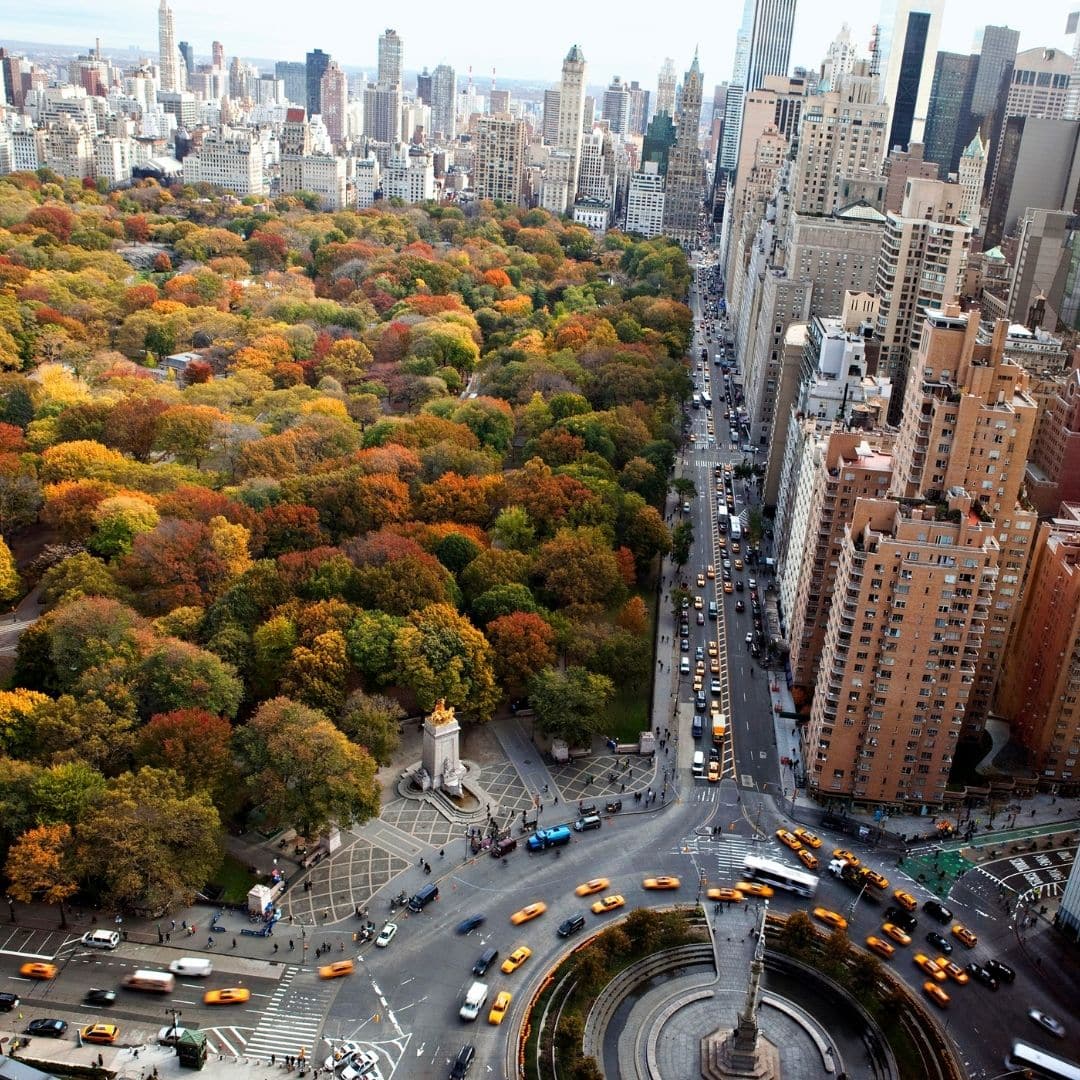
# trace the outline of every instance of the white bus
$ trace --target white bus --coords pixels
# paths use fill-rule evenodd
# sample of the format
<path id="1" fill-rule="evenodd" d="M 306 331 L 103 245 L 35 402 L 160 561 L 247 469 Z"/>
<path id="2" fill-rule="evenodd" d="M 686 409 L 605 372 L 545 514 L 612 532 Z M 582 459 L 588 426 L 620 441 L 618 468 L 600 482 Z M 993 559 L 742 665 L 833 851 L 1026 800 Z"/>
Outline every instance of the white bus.
<path id="1" fill-rule="evenodd" d="M 696 409 L 700 408 L 701 404 L 701 397 L 699 393 L 694 393 L 692 397 L 692 407 Z"/>
<path id="2" fill-rule="evenodd" d="M 808 898 L 814 896 L 819 880 L 815 875 L 789 867 L 781 863 L 751 855 L 744 860 L 744 872 L 749 879 L 764 882 Z"/>
<path id="3" fill-rule="evenodd" d="M 738 516 L 733 514 L 730 517 L 729 533 L 732 540 L 740 540 L 742 536 L 742 531 L 741 522 Z"/>
<path id="4" fill-rule="evenodd" d="M 1010 1069 L 1019 1070 L 1028 1069 L 1037 1077 L 1046 1077 L 1055 1080 L 1080 1080 L 1080 1066 L 1018 1040 L 1014 1040 L 1010 1054 L 1005 1059 L 1005 1065 Z"/>

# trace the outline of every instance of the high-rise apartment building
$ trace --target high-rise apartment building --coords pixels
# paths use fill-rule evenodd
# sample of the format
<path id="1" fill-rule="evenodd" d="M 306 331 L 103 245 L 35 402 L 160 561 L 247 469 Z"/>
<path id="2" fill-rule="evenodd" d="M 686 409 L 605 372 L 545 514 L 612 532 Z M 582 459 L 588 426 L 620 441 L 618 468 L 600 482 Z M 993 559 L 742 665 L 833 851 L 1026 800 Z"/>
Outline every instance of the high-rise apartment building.
<path id="1" fill-rule="evenodd" d="M 1019 221 L 1015 260 L 1006 306 L 1006 315 L 1012 323 L 1028 324 L 1037 308 L 1041 309 L 1041 325 L 1053 332 L 1061 321 L 1067 323 L 1066 311 L 1078 287 L 1073 269 L 1077 244 L 1077 224 L 1075 211 L 1028 208 Z"/>
<path id="2" fill-rule="evenodd" d="M 840 32 L 828 47 L 822 69 L 820 92 L 838 89 L 840 80 L 852 71 L 856 58 L 856 50 L 852 41 L 850 26 L 843 22 Z"/>
<path id="3" fill-rule="evenodd" d="M 940 51 L 937 55 L 929 104 L 929 112 L 925 127 L 925 157 L 939 165 L 939 179 L 947 180 L 949 173 L 955 173 L 969 123 L 972 107 L 973 92 L 979 64 L 979 56 Z"/>
<path id="4" fill-rule="evenodd" d="M 879 173 L 886 151 L 886 128 L 889 112 L 888 104 L 881 102 L 877 77 L 871 76 L 860 66 L 859 70 L 839 77 L 830 91 L 808 97 L 803 105 L 797 157 L 792 176 L 792 207 L 799 214 L 828 214 L 838 208 L 840 184 L 843 178 L 859 175 L 860 171 L 875 174 Z"/>
<path id="5" fill-rule="evenodd" d="M 330 62 L 330 56 L 318 48 L 306 55 L 305 73 L 306 77 L 306 110 L 309 117 L 321 114 L 321 80 Z"/>
<path id="6" fill-rule="evenodd" d="M 216 70 L 223 70 L 225 66 L 225 60 L 224 47 L 222 42 L 216 40 L 212 42 L 212 67 Z"/>
<path id="7" fill-rule="evenodd" d="M 1026 473 L 1026 494 L 1040 515 L 1051 516 L 1058 513 L 1062 503 L 1077 503 L 1080 499 L 1080 371 L 1074 369 L 1059 380 L 1054 393 L 1043 397 L 1039 419 Z"/>
<path id="8" fill-rule="evenodd" d="M 655 107 L 655 113 L 665 113 L 674 118 L 675 110 L 676 88 L 676 75 L 673 58 L 665 58 L 658 77 Z"/>
<path id="9" fill-rule="evenodd" d="M 882 40 L 888 51 L 883 93 L 892 110 L 887 148 L 907 148 L 911 142 L 924 142 L 924 129 L 928 114 L 944 0 L 897 0 L 891 22 L 885 20 Z"/>
<path id="10" fill-rule="evenodd" d="M 182 58 L 186 76 L 185 85 L 195 73 L 195 64 L 194 47 L 188 42 L 182 41 L 177 45 Z"/>
<path id="11" fill-rule="evenodd" d="M 1025 587 L 1024 601 L 1011 640 L 996 701 L 997 711 L 1010 722 L 1010 736 L 1028 752 L 1028 763 L 1043 782 L 1075 784 L 1078 775 L 1077 762 L 1080 757 L 1080 707 L 1077 702 L 1080 685 L 1080 506 L 1066 503 L 1059 516 L 1041 526 L 1036 536 Z"/>
<path id="12" fill-rule="evenodd" d="M 604 93 L 601 108 L 601 119 L 606 120 L 611 131 L 618 134 L 628 134 L 630 129 L 631 100 L 628 86 L 622 82 L 620 76 L 616 75 Z"/>
<path id="13" fill-rule="evenodd" d="M 163 92 L 179 92 L 184 89 L 180 68 L 181 57 L 176 43 L 172 10 L 166 0 L 160 0 L 158 12 L 160 88 Z"/>
<path id="14" fill-rule="evenodd" d="M 913 507 L 893 499 L 856 498 L 839 545 L 835 582 L 809 723 L 801 730 L 808 788 L 818 798 L 847 798 L 890 806 L 940 805 L 975 677 L 974 660 L 979 654 L 1000 556 L 993 523 L 973 512 L 970 495 L 956 488 L 939 503 Z M 851 472 L 841 469 L 827 481 L 839 490 Z"/>
<path id="15" fill-rule="evenodd" d="M 431 120 L 433 132 L 441 134 L 445 139 L 452 141 L 456 135 L 456 118 L 457 88 L 455 69 L 446 64 L 439 64 L 434 70 L 431 77 Z"/>
<path id="16" fill-rule="evenodd" d="M 304 107 L 307 99 L 306 80 L 306 65 L 301 62 L 278 61 L 275 65 L 275 77 L 283 82 L 285 98 L 291 104 Z"/>
<path id="17" fill-rule="evenodd" d="M 901 498 L 938 502 L 950 491 L 964 490 L 979 518 L 991 522 L 999 552 L 999 574 L 990 586 L 992 605 L 982 626 L 983 638 L 978 653 L 971 656 L 974 674 L 963 719 L 967 734 L 980 730 L 989 711 L 1022 585 L 1038 515 L 1021 507 L 1019 501 L 1038 408 L 1029 392 L 1029 374 L 1005 353 L 1009 324 L 1001 319 L 992 327 L 981 325 L 977 308 L 963 313 L 955 302 L 927 312 L 905 390 L 903 417 L 896 443 L 894 492 Z"/>
<path id="18" fill-rule="evenodd" d="M 416 96 L 417 100 L 421 103 L 430 106 L 432 103 L 432 76 L 425 66 L 422 72 L 417 75 Z"/>
<path id="19" fill-rule="evenodd" d="M 558 126 L 554 148 L 549 155 L 541 191 L 541 203 L 544 208 L 559 214 L 571 212 L 577 192 L 577 181 L 585 112 L 586 84 L 586 64 L 584 55 L 579 46 L 573 45 L 563 61 L 560 88 Z"/>
<path id="20" fill-rule="evenodd" d="M 544 92 L 541 130 L 543 142 L 551 147 L 557 143 L 558 135 L 560 90 L 556 89 L 546 89 Z"/>
<path id="21" fill-rule="evenodd" d="M 884 210 L 899 213 L 903 204 L 909 179 L 937 179 L 939 171 L 938 164 L 926 159 L 924 145 L 912 142 L 907 150 L 891 150 L 885 160 L 883 170 L 887 180 L 885 193 Z"/>
<path id="22" fill-rule="evenodd" d="M 347 132 L 348 88 L 347 76 L 337 62 L 332 60 L 327 67 L 320 82 L 321 115 L 331 141 L 336 147 L 344 142 Z"/>
<path id="23" fill-rule="evenodd" d="M 401 84 L 403 75 L 403 58 L 404 48 L 402 39 L 394 29 L 388 29 L 378 38 L 378 54 L 377 81 L 386 85 Z"/>
<path id="24" fill-rule="evenodd" d="M 878 372 L 892 379 L 894 389 L 891 412 L 892 422 L 898 422 L 911 349 L 917 344 L 927 310 L 941 307 L 960 295 L 971 228 L 960 221 L 961 187 L 939 181 L 909 179 L 900 213 L 888 213 L 878 266 L 876 292 L 881 301 L 878 319 L 878 334 L 882 346 Z"/>
<path id="25" fill-rule="evenodd" d="M 663 225 L 664 194 L 664 178 L 656 161 L 643 161 L 640 171 L 633 172 L 630 176 L 625 225 L 626 232 L 649 239 L 661 234 Z"/>
<path id="26" fill-rule="evenodd" d="M 676 141 L 669 154 L 665 193 L 664 232 L 685 246 L 696 243 L 703 207 L 704 185 L 704 173 L 698 138 L 703 87 L 703 79 L 696 52 L 692 63 L 684 76 L 676 124 Z"/>
<path id="27" fill-rule="evenodd" d="M 478 199 L 501 200 L 512 206 L 521 206 L 525 163 L 526 125 L 524 120 L 515 119 L 504 113 L 477 117 L 474 136 L 475 153 L 473 175 L 473 185 Z"/>
<path id="28" fill-rule="evenodd" d="M 646 129 L 649 116 L 650 91 L 641 87 L 637 80 L 631 80 L 628 92 L 630 97 L 629 134 L 643 135 Z"/>

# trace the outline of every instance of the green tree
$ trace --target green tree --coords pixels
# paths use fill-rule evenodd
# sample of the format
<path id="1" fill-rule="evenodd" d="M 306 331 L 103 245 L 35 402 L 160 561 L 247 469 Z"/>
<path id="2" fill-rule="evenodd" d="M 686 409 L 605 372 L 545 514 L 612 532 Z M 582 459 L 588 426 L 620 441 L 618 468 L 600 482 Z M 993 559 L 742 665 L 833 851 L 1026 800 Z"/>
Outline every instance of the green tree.
<path id="1" fill-rule="evenodd" d="M 219 866 L 222 854 L 220 818 L 206 792 L 188 794 L 176 773 L 145 767 L 136 773 L 125 773 L 110 782 L 102 796 L 89 809 L 75 831 L 76 860 L 86 892 L 110 907 L 156 918 L 177 907 L 189 905 Z"/>
<path id="2" fill-rule="evenodd" d="M 32 477 L 25 475 L 0 475 L 0 535 L 6 536 L 33 523 L 42 504 L 42 495 L 40 486 Z"/>
<path id="3" fill-rule="evenodd" d="M 88 700 L 85 694 L 65 694 L 54 700 L 49 699 L 36 706 L 31 716 L 33 738 L 24 751 L 24 756 L 45 764 L 82 761 L 107 774 L 117 772 L 128 762 L 133 742 L 132 718 L 124 713 L 115 711 L 103 700 Z"/>
<path id="4" fill-rule="evenodd" d="M 350 742 L 321 712 L 281 696 L 263 704 L 237 734 L 236 743 L 246 774 L 249 794 L 269 826 L 294 826 L 301 835 L 311 838 L 334 822 L 343 827 L 364 822 L 379 811 L 379 790 L 375 780 L 376 764 L 367 750 Z"/>
<path id="5" fill-rule="evenodd" d="M 495 520 L 490 531 L 492 539 L 504 547 L 523 552 L 531 552 L 536 546 L 536 530 L 527 511 L 521 506 L 510 506 L 500 511 Z"/>
<path id="6" fill-rule="evenodd" d="M 685 566 L 689 559 L 694 537 L 692 524 L 687 521 L 676 524 L 672 531 L 671 544 L 672 555 L 678 567 Z"/>
<path id="7" fill-rule="evenodd" d="M 674 479 L 672 483 L 672 487 L 679 499 L 684 501 L 696 497 L 697 493 L 696 485 L 692 478 L 680 476 Z"/>
<path id="8" fill-rule="evenodd" d="M 571 745 L 588 744 L 592 735 L 601 731 L 604 723 L 603 711 L 614 694 L 614 685 L 608 677 L 595 674 L 582 667 L 570 666 L 563 671 L 550 666 L 536 674 L 529 685 L 529 702 L 536 712 L 538 725 L 547 735 L 564 739 Z"/>
<path id="9" fill-rule="evenodd" d="M 414 691 L 422 708 L 429 711 L 440 697 L 457 708 L 482 720 L 489 719 L 499 699 L 493 668 L 493 652 L 486 638 L 471 622 L 447 604 L 433 604 L 409 616 L 395 638 L 394 651 L 398 681 Z"/>
<path id="10" fill-rule="evenodd" d="M 479 544 L 470 538 L 459 533 L 449 533 L 435 547 L 434 553 L 441 563 L 452 572 L 456 574 L 465 568 L 482 550 Z"/>
<path id="11" fill-rule="evenodd" d="M 41 595 L 44 603 L 50 607 L 86 596 L 94 595 L 119 599 L 123 591 L 117 583 L 105 563 L 86 552 L 79 552 L 60 561 L 47 570 L 41 580 Z"/>
<path id="12" fill-rule="evenodd" d="M 366 748 L 379 765 L 388 765 L 400 743 L 399 730 L 400 721 L 405 717 L 405 710 L 392 698 L 377 694 L 366 694 L 361 691 L 354 691 L 347 700 L 339 724 L 342 729 L 353 741 Z"/>
<path id="13" fill-rule="evenodd" d="M 202 708 L 213 713 L 230 717 L 236 716 L 243 694 L 243 688 L 233 665 L 224 662 L 212 653 L 176 639 L 163 639 L 144 659 L 137 674 L 139 712 L 146 717 L 179 709 Z"/>
<path id="14" fill-rule="evenodd" d="M 394 650 L 397 634 L 404 625 L 404 619 L 379 611 L 360 611 L 346 632 L 347 653 L 349 660 L 369 685 L 384 685 L 394 677 L 396 659 Z"/>

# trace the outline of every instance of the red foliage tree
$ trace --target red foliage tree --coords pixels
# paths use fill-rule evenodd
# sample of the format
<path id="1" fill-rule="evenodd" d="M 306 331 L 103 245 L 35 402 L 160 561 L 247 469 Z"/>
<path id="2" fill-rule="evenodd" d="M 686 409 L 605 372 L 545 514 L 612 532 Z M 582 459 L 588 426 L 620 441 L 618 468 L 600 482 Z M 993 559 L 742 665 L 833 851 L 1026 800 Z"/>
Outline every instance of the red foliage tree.
<path id="1" fill-rule="evenodd" d="M 182 777 L 190 790 L 220 791 L 229 784 L 233 774 L 231 742 L 232 730 L 229 720 L 202 709 L 190 708 L 157 714 L 140 730 L 136 747 L 136 761 L 141 765 L 173 770 Z"/>
<path id="2" fill-rule="evenodd" d="M 538 671 L 554 664 L 556 658 L 554 630 L 539 616 L 528 612 L 514 612 L 494 619 L 487 626 L 486 635 L 495 652 L 495 669 L 500 680 L 507 689 L 523 687 Z"/>
<path id="3" fill-rule="evenodd" d="M 291 552 L 316 548 L 325 542 L 326 536 L 319 523 L 318 510 L 309 506 L 284 503 L 267 509 L 261 513 L 262 553 L 265 557 L 274 557 Z"/>
<path id="4" fill-rule="evenodd" d="M 227 567 L 212 545 L 209 528 L 200 522 L 183 521 L 174 518 L 163 521 L 153 531 L 136 536 L 131 552 L 120 561 L 118 573 L 119 578 L 131 588 L 139 609 L 151 614 L 163 614 L 179 606 L 205 606 L 216 594 L 229 575 Z"/>

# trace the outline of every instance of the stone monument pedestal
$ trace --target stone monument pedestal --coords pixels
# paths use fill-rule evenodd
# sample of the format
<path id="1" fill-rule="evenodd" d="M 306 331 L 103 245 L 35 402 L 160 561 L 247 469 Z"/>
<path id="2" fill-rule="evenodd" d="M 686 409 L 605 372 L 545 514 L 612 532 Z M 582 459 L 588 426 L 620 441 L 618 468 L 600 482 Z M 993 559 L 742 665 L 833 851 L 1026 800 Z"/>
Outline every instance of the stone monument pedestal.
<path id="1" fill-rule="evenodd" d="M 780 1061 L 778 1048 L 762 1035 L 753 1021 L 747 1023 L 746 1018 L 740 1017 L 739 1025 L 735 1029 L 724 1032 L 721 1028 L 701 1040 L 701 1074 L 704 1080 L 780 1080 Z"/>
<path id="2" fill-rule="evenodd" d="M 423 729 L 422 768 L 429 778 L 431 788 L 446 791 L 449 795 L 460 797 L 463 792 L 463 780 L 467 770 L 460 760 L 459 751 L 460 726 L 457 721 L 452 707 L 446 707 L 444 701 L 440 698 L 430 716 L 425 719 Z"/>

